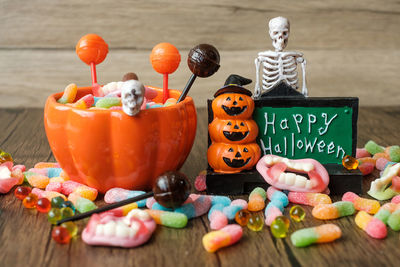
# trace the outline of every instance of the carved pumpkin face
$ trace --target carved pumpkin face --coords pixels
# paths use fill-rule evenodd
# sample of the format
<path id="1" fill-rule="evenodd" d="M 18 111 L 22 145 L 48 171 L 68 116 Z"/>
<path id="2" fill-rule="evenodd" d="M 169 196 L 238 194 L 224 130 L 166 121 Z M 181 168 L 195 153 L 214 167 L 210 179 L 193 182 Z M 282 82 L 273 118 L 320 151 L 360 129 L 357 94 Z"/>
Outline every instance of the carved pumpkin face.
<path id="1" fill-rule="evenodd" d="M 251 118 L 254 108 L 254 103 L 251 97 L 244 94 L 234 93 L 225 93 L 216 97 L 212 102 L 212 109 L 214 114 L 214 118 L 217 117 L 223 119 L 228 119 L 232 118 L 239 119 L 246 119 Z"/>
<path id="2" fill-rule="evenodd" d="M 250 143 L 254 141 L 258 134 L 258 127 L 254 120 L 245 120 L 227 119 L 227 120 L 215 118 L 209 126 L 209 131 L 211 139 L 214 142 L 232 143 L 241 144 Z"/>
<path id="3" fill-rule="evenodd" d="M 207 155 L 209 164 L 213 168 L 215 172 L 234 173 L 250 169 L 255 165 L 260 157 L 261 153 L 259 146 L 255 143 L 241 145 L 237 144 L 214 143 L 209 147 Z"/>

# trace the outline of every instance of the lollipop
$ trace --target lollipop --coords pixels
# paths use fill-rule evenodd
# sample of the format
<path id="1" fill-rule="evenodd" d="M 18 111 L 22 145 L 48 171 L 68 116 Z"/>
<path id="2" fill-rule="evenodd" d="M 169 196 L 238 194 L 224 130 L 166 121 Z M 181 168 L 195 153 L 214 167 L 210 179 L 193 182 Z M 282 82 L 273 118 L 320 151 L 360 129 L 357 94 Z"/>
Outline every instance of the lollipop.
<path id="1" fill-rule="evenodd" d="M 97 84 L 96 65 L 104 61 L 108 52 L 108 46 L 106 42 L 98 35 L 94 34 L 89 34 L 82 37 L 78 42 L 76 46 L 76 52 L 80 59 L 91 67 L 92 84 L 92 88 L 94 96 L 102 96 L 102 92 L 100 90 L 101 86 Z"/>
<path id="2" fill-rule="evenodd" d="M 180 54 L 176 47 L 169 43 L 160 43 L 154 47 L 150 55 L 150 60 L 153 67 L 156 72 L 163 74 L 163 103 L 169 98 L 168 85 L 168 74 L 175 72 L 179 65 L 181 58 Z"/>
<path id="3" fill-rule="evenodd" d="M 188 198 L 190 191 L 190 183 L 187 178 L 185 174 L 175 171 L 171 171 L 165 173 L 157 178 L 152 192 L 149 192 L 136 197 L 131 198 L 118 202 L 93 210 L 71 217 L 58 221 L 57 226 L 65 222 L 79 220 L 88 217 L 93 214 L 102 212 L 116 208 L 122 206 L 145 199 L 154 196 L 157 202 L 165 207 L 170 208 L 175 208 L 180 206 Z"/>
<path id="4" fill-rule="evenodd" d="M 214 46 L 207 44 L 199 44 L 190 50 L 188 57 L 188 61 L 187 61 L 189 68 L 193 74 L 192 74 L 183 91 L 177 102 L 179 103 L 184 100 L 187 94 L 194 82 L 197 76 L 204 78 L 208 77 L 214 74 L 219 68 L 220 56 L 218 50 Z"/>

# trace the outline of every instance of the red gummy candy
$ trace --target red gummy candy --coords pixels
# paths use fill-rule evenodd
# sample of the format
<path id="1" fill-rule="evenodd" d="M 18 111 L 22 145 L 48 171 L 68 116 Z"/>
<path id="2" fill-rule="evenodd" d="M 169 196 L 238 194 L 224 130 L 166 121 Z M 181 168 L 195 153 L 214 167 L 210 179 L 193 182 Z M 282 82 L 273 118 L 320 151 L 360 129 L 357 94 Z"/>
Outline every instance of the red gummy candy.
<path id="1" fill-rule="evenodd" d="M 365 176 L 372 173 L 375 167 L 376 166 L 372 163 L 368 162 L 363 162 L 365 163 L 360 164 L 358 167 L 361 172 L 363 176 Z"/>
<path id="2" fill-rule="evenodd" d="M 202 192 L 200 191 L 205 191 L 207 189 L 206 184 L 206 175 L 204 175 L 200 174 L 200 175 L 196 177 L 194 184 L 196 190 Z"/>

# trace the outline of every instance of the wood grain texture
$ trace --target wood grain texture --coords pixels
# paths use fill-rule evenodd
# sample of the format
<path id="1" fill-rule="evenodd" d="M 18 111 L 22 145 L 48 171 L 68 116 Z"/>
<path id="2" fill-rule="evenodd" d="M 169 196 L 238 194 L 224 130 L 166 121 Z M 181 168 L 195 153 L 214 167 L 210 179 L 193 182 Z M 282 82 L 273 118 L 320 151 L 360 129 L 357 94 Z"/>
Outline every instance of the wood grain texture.
<path id="1" fill-rule="evenodd" d="M 398 72 L 400 65 L 400 50 L 387 50 L 384 55 L 380 50 L 324 50 L 303 50 L 308 63 L 307 68 L 307 79 L 310 96 L 359 96 L 361 106 L 382 105 L 398 105 L 400 98 L 397 85 L 399 81 Z M 43 107 L 46 99 L 50 94 L 62 91 L 66 85 L 73 82 L 80 86 L 90 86 L 90 70 L 88 66 L 80 61 L 72 49 L 70 50 L 0 50 L 0 107 Z M 235 73 L 252 79 L 253 83 L 247 86 L 252 92 L 254 88 L 255 72 L 254 60 L 257 54 L 258 50 L 246 51 L 221 51 L 221 66 L 217 73 L 208 78 L 198 78 L 188 94 L 194 98 L 196 106 L 205 108 L 207 98 L 212 98 L 214 93 L 223 85 L 228 75 Z M 119 81 L 126 72 L 134 71 L 145 84 L 156 86 L 162 86 L 162 76 L 154 71 L 149 61 L 150 51 L 137 51 L 129 50 L 111 50 L 105 61 L 97 67 L 98 81 L 103 84 L 113 81 Z M 181 50 L 182 61 L 177 71 L 170 76 L 169 87 L 182 90 L 191 74 L 186 63 L 187 50 Z M 261 46 L 263 51 L 270 46 Z"/>
<path id="2" fill-rule="evenodd" d="M 221 250 L 214 254 L 206 252 L 201 245 L 201 237 L 210 230 L 208 220 L 206 216 L 190 221 L 187 228 L 179 230 L 158 227 L 148 243 L 136 249 L 124 249 L 105 247 L 92 247 L 83 243 L 80 238 L 75 239 L 68 245 L 59 245 L 51 240 L 51 228 L 44 215 L 24 209 L 20 201 L 11 194 L 0 195 L 0 256 L 1 266 L 158 266 L 329 266 L 398 266 L 399 233 L 388 229 L 388 237 L 383 240 L 375 240 L 369 237 L 354 224 L 354 215 L 330 222 L 339 225 L 343 232 L 343 237 L 334 243 L 317 245 L 306 248 L 295 248 L 288 238 L 275 240 L 266 228 L 259 232 L 253 232 L 244 227 L 244 238 L 237 245 Z M 54 159 L 47 143 L 43 125 L 43 111 L 39 109 L 0 109 L 0 147 L 13 155 L 17 163 L 22 163 L 29 167 L 40 161 L 50 161 Z M 358 146 L 362 146 L 367 141 L 371 139 L 385 146 L 397 144 L 400 139 L 400 107 L 361 107 L 359 114 L 359 131 Z M 199 108 L 198 113 L 198 126 L 196 139 L 191 153 L 182 169 L 190 178 L 192 182 L 199 171 L 206 167 L 207 117 L 205 108 Z M 298 229 L 319 225 L 328 221 L 318 221 L 311 216 L 311 207 L 304 207 L 307 213 L 306 220 L 300 223 L 291 223 L 290 233 Z M 365 177 L 364 192 L 368 189 L 371 181 L 378 173 Z M 80 221 L 81 231 L 86 223 Z M 291 205 L 285 209 L 287 213 Z M 335 202 L 340 197 L 334 197 Z M 102 200 L 97 203 L 103 205 Z"/>
<path id="3" fill-rule="evenodd" d="M 288 17 L 292 23 L 291 49 L 355 49 L 382 49 L 399 48 L 400 37 L 397 33 L 400 25 L 398 18 L 400 11 L 399 3 L 395 0 L 378 1 L 372 0 L 359 2 L 342 0 L 312 1 L 261 1 L 257 0 L 241 1 L 228 0 L 218 1 L 209 0 L 201 1 L 194 0 L 180 1 L 175 0 L 167 1 L 130 0 L 114 1 L 101 0 L 84 2 L 77 0 L 68 1 L 40 0 L 23 1 L 19 0 L 2 0 L 0 11 L 2 22 L 0 29 L 0 47 L 9 48 L 73 48 L 80 37 L 87 33 L 92 32 L 102 35 L 113 48 L 124 48 L 147 49 L 162 41 L 175 43 L 177 47 L 189 49 L 195 44 L 205 42 L 215 44 L 220 50 L 240 50 L 257 49 L 271 43 L 266 37 L 268 19 L 279 15 Z"/>

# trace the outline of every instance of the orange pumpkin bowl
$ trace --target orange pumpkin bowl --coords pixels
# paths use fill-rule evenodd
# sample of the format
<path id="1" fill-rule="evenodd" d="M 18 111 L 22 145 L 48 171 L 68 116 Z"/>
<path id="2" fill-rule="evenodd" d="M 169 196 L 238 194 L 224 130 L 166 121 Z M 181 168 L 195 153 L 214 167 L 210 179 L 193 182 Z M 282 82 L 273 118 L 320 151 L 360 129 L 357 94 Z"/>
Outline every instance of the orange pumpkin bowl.
<path id="1" fill-rule="evenodd" d="M 143 190 L 149 190 L 158 176 L 167 171 L 180 169 L 190 152 L 195 138 L 197 120 L 196 111 L 192 98 L 186 97 L 184 101 L 174 105 L 166 107 L 142 110 L 139 114 L 133 117 L 128 116 L 121 110 L 83 110 L 70 106 L 56 103 L 63 93 L 56 93 L 47 98 L 44 113 L 44 123 L 49 144 L 56 159 L 72 180 L 86 184 L 97 189 L 102 193 L 113 187 L 121 187 L 126 189 Z M 91 87 L 78 88 L 77 99 L 91 92 Z M 162 102 L 162 88 L 149 87 L 157 91 L 155 102 Z M 181 92 L 176 90 L 169 90 L 170 97 L 178 99 Z"/>

